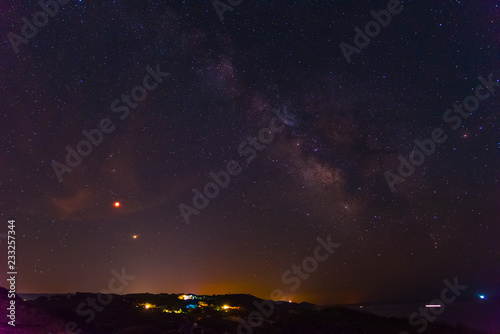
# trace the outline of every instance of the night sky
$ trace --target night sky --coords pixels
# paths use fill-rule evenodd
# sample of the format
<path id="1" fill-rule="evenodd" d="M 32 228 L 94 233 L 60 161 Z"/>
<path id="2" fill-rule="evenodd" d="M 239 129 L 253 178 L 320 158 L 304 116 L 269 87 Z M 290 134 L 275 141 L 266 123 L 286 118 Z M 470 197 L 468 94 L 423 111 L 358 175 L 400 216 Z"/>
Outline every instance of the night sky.
<path id="1" fill-rule="evenodd" d="M 42 9 L 35 1 L 3 1 L 0 6 L 1 60 L 0 233 L 7 233 L 7 219 L 16 219 L 17 291 L 28 293 L 96 292 L 108 286 L 112 269 L 136 276 L 121 293 L 149 292 L 213 294 L 247 293 L 266 299 L 274 288 L 284 291 L 286 299 L 324 304 L 374 302 L 438 298 L 445 278 L 469 286 L 463 295 L 500 295 L 500 122 L 499 118 L 500 10 L 498 1 L 404 1 L 400 10 L 368 45 L 351 54 L 349 63 L 340 48 L 342 41 L 354 47 L 355 28 L 374 20 L 370 12 L 386 10 L 389 1 L 244 1 L 222 13 L 222 21 L 211 1 L 116 0 L 100 4 L 74 0 L 60 6 L 37 33 L 21 42 L 23 21 Z M 281 279 L 284 273 L 313 255 L 319 239 L 328 239 L 341 245 L 294 289 Z M 228 162 L 235 174 L 213 199 L 198 211 L 193 205 L 194 188 L 202 191 L 213 174 L 227 169 Z M 489 76 L 493 83 L 477 90 L 484 98 L 472 114 L 453 110 Z M 429 155 L 421 155 L 416 141 L 431 138 L 436 127 L 448 138 Z M 426 159 L 406 178 L 398 175 L 399 158 Z M 86 138 L 84 131 L 99 145 L 80 145 L 81 161 L 65 156 Z M 399 180 L 392 190 L 386 179 L 389 170 Z M 6 242 L 2 238 L 2 267 L 6 261 Z M 10 32 L 19 36 L 15 48 Z M 265 130 L 272 125 L 280 131 Z"/>

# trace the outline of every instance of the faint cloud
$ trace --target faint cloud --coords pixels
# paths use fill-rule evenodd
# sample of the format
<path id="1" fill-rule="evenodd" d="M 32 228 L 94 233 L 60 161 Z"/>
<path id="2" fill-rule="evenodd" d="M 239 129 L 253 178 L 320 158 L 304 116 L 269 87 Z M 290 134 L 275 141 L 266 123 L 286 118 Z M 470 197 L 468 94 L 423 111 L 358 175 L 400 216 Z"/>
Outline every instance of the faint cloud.
<path id="1" fill-rule="evenodd" d="M 58 210 L 63 216 L 67 216 L 72 215 L 76 213 L 80 213 L 84 211 L 92 206 L 92 198 L 90 193 L 86 190 L 81 189 L 76 191 L 73 195 L 61 197 L 56 198 L 52 199 L 52 203 Z"/>

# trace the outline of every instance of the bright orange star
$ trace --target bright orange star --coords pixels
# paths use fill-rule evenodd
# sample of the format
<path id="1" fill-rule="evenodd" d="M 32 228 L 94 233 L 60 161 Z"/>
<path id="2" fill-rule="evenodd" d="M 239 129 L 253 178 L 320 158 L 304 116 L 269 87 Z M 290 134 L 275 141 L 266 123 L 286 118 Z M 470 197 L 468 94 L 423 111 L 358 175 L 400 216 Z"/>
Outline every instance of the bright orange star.
<path id="1" fill-rule="evenodd" d="M 131 236 L 134 238 L 132 239 L 137 239 L 138 236 L 136 235 Z"/>
<path id="2" fill-rule="evenodd" d="M 119 208 L 121 204 L 119 203 L 121 202 L 114 202 L 114 207 L 118 208 L 118 206 Z"/>

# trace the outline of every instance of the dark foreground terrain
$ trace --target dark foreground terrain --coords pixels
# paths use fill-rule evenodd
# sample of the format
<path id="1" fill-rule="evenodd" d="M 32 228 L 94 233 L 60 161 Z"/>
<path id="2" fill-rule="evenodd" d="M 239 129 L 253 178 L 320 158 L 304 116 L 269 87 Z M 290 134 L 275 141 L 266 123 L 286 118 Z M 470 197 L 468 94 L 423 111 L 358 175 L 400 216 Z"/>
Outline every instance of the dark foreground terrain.
<path id="1" fill-rule="evenodd" d="M 2 310 L 2 316 L 0 320 L 0 333 L 38 333 L 49 334 L 76 333 L 87 334 L 114 333 L 118 334 L 201 333 L 207 334 L 214 333 L 228 334 L 245 333 L 302 333 L 306 334 L 323 333 L 368 333 L 399 334 L 402 330 L 412 334 L 418 333 L 417 329 L 422 329 L 421 325 L 413 327 L 408 324 L 408 319 L 387 318 L 344 308 L 322 308 L 306 303 L 301 304 L 281 302 L 273 303 L 259 299 L 250 295 L 225 295 L 209 296 L 166 294 L 99 295 L 87 293 L 81 293 L 40 297 L 32 301 L 27 301 L 17 297 L 16 302 L 15 327 L 9 325 L 5 313 L 10 301 L 7 297 L 7 290 L 0 288 L 0 306 Z M 437 323 L 429 323 L 425 330 L 425 334 L 479 334 L 480 332 L 463 327 L 456 328 Z"/>

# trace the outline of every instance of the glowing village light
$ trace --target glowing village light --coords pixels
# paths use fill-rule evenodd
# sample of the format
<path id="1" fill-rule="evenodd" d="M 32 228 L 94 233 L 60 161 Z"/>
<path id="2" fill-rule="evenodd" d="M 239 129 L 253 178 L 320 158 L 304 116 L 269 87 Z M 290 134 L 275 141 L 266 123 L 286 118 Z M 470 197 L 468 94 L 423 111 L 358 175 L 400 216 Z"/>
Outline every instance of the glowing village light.
<path id="1" fill-rule="evenodd" d="M 144 304 L 140 304 L 138 305 L 144 307 L 144 309 L 149 309 L 156 308 L 156 305 L 148 303 L 142 303 Z"/>
<path id="2" fill-rule="evenodd" d="M 426 308 L 439 308 L 442 306 L 439 304 L 430 304 L 426 305 Z"/>
<path id="3" fill-rule="evenodd" d="M 192 295 L 182 295 L 178 297 L 179 299 L 186 300 L 190 300 L 194 299 L 194 296 Z"/>

